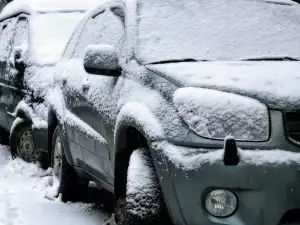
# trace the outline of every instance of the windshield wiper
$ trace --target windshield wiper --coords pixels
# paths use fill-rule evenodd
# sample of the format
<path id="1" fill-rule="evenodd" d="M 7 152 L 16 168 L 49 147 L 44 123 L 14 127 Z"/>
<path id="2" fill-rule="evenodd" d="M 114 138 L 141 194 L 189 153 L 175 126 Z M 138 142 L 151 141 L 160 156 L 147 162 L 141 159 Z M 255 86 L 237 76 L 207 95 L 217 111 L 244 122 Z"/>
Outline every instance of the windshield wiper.
<path id="1" fill-rule="evenodd" d="M 300 58 L 292 57 L 260 57 L 256 58 L 243 59 L 240 61 L 300 61 Z"/>
<path id="2" fill-rule="evenodd" d="M 155 64 L 162 64 L 173 63 L 188 62 L 197 62 L 202 61 L 200 62 L 208 61 L 210 60 L 198 60 L 191 58 L 188 58 L 184 59 L 178 59 L 168 60 L 164 60 L 156 62 L 148 63 L 152 65 Z"/>

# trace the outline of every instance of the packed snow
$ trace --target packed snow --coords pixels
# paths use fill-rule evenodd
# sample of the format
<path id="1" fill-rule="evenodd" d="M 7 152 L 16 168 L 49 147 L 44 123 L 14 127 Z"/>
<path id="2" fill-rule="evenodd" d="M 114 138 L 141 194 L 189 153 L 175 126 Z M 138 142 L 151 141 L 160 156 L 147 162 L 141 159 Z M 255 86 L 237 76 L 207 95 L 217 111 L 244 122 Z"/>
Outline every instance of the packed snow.
<path id="1" fill-rule="evenodd" d="M 57 194 L 58 181 L 52 176 L 51 169 L 45 171 L 41 169 L 36 165 L 26 163 L 19 159 L 12 160 L 10 155 L 9 150 L 6 146 L 0 146 L 0 225 L 38 225 L 42 224 L 47 225 L 51 225 L 55 224 L 62 225 L 96 225 L 105 224 L 108 219 L 108 215 L 100 211 L 94 204 L 88 203 L 62 203 L 59 198 L 53 197 Z"/>
<path id="2" fill-rule="evenodd" d="M 139 217 L 143 219 L 149 215 L 159 213 L 160 207 L 160 192 L 158 188 L 158 181 L 155 176 L 155 172 L 149 161 L 149 156 L 147 156 L 147 149 L 139 149 L 134 151 L 130 158 L 127 180 L 127 196 L 126 200 L 128 213 Z"/>

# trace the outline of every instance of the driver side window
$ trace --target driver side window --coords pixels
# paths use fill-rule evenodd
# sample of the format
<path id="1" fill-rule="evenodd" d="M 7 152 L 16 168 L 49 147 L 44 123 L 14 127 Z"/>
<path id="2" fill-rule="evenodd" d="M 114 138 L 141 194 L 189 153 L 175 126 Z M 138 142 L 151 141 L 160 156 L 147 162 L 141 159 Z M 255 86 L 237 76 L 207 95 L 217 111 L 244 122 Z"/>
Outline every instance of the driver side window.
<path id="1" fill-rule="evenodd" d="M 0 45 L 0 60 L 3 62 L 7 61 L 11 50 L 12 42 L 14 27 L 15 18 L 11 18 L 13 19 L 8 19 L 2 22 L 1 25 Z"/>
<path id="2" fill-rule="evenodd" d="M 28 21 L 26 17 L 21 17 L 23 16 L 19 17 L 18 21 L 16 25 L 14 38 L 13 41 L 13 47 L 19 47 L 28 48 Z"/>
<path id="3" fill-rule="evenodd" d="M 101 13 L 94 17 L 88 19 L 84 27 L 78 40 L 77 46 L 73 55 L 74 58 L 78 58 L 82 59 L 84 55 L 85 48 L 89 45 L 105 44 L 109 44 L 114 46 L 119 47 L 119 45 L 123 39 L 124 33 L 124 29 L 122 21 L 109 9 Z"/>

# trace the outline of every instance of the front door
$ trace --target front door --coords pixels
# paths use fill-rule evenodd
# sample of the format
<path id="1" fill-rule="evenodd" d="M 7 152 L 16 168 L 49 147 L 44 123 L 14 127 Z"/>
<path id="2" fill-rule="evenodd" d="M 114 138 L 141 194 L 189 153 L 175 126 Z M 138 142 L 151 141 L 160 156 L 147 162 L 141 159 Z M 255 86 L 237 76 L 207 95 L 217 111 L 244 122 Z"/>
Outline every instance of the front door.
<path id="1" fill-rule="evenodd" d="M 9 131 L 6 114 L 7 106 L 7 102 L 9 99 L 11 94 L 10 93 L 9 83 L 8 79 L 10 71 L 9 68 L 10 67 L 9 62 L 9 58 L 11 51 L 14 32 L 14 28 L 16 19 L 13 18 L 2 21 L 0 25 L 1 32 L 0 39 L 0 126 L 5 129 Z"/>
<path id="2" fill-rule="evenodd" d="M 83 120 L 90 124 L 99 136 L 93 140 L 93 144 L 90 146 L 91 140 L 82 143 L 84 159 L 87 165 L 92 165 L 95 171 L 101 171 L 101 173 L 105 174 L 105 179 L 107 183 L 113 184 L 114 180 L 114 176 L 112 170 L 110 161 L 112 158 L 110 154 L 110 149 L 113 148 L 111 140 L 114 136 L 112 127 L 110 125 L 116 114 L 116 108 L 117 104 L 112 97 L 118 78 L 106 76 L 87 74 L 89 86 L 89 90 L 84 95 L 85 97 L 82 105 L 89 104 L 87 105 L 93 104 L 93 124 L 87 120 L 87 118 L 80 116 Z M 123 40 L 124 34 L 124 27 L 121 19 L 113 13 L 111 9 L 108 9 L 92 19 L 95 20 L 94 24 L 96 24 L 95 30 L 100 34 L 97 40 L 97 44 L 114 46 L 118 49 Z M 93 42 L 88 44 L 94 44 Z"/>
<path id="3" fill-rule="evenodd" d="M 15 118 L 12 113 L 14 112 L 19 102 L 23 99 L 24 95 L 24 69 L 18 70 L 13 64 L 16 62 L 12 62 L 10 66 L 10 73 L 6 78 L 9 85 L 9 93 L 8 98 L 6 102 L 6 107 L 8 127 L 10 128 Z M 17 51 L 21 51 L 21 58 L 27 58 L 28 40 L 28 21 L 26 16 L 19 16 L 15 27 L 15 31 L 12 44 L 12 50 L 10 55 L 10 59 L 14 61 L 14 55 Z"/>
<path id="4" fill-rule="evenodd" d="M 83 67 L 83 58 L 85 49 L 88 45 L 109 44 L 117 46 L 120 42 L 124 33 L 123 23 L 109 10 L 99 12 L 99 14 L 88 19 L 77 41 L 76 49 L 70 57 L 77 62 L 75 68 L 71 68 L 68 73 L 69 80 L 75 80 L 68 82 L 68 89 L 78 92 L 76 108 L 73 113 L 78 119 L 78 127 L 80 127 L 79 141 L 82 151 L 85 169 L 105 182 L 109 184 L 113 184 L 113 176 L 110 164 L 110 147 L 107 140 L 114 132 L 107 132 L 107 124 L 110 123 L 106 120 L 114 106 L 110 100 L 117 78 L 97 75 L 93 75 L 86 73 Z M 81 82 L 79 86 L 76 80 L 80 78 Z"/>

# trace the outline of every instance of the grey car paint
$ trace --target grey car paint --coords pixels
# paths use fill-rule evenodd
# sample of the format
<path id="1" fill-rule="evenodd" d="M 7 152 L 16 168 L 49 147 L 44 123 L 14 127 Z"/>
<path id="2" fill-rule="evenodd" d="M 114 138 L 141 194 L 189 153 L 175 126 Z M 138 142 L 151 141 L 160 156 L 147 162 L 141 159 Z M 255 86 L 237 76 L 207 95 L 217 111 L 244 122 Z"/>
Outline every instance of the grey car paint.
<path id="1" fill-rule="evenodd" d="M 157 148 L 157 144 L 163 141 L 182 146 L 187 146 L 193 149 L 200 148 L 211 150 L 223 148 L 223 141 L 203 138 L 190 131 L 187 126 L 178 116 L 172 104 L 172 96 L 175 90 L 182 86 L 165 74 L 154 72 L 137 63 L 129 66 L 124 65 L 121 77 L 114 77 L 91 75 L 86 74 L 82 67 L 82 58 L 75 54 L 77 46 L 72 46 L 72 37 L 60 66 L 67 75 L 61 83 L 67 109 L 76 116 L 78 123 L 71 125 L 62 121 L 60 126 L 65 132 L 63 138 L 68 162 L 76 168 L 78 172 L 84 172 L 94 176 L 107 190 L 114 191 L 113 185 L 115 160 L 116 154 L 122 150 L 122 144 L 125 140 L 124 130 L 130 126 L 139 130 L 147 139 L 153 157 L 165 200 L 174 224 L 205 225 L 229 224 L 234 225 L 277 225 L 285 214 L 291 210 L 300 208 L 299 165 L 277 165 L 255 166 L 241 163 L 237 166 L 227 167 L 222 164 L 206 165 L 194 171 L 185 171 L 177 167 Z M 266 142 L 238 142 L 238 147 L 246 149 L 256 149 L 269 150 L 278 148 L 294 152 L 300 152 L 299 144 L 291 141 L 286 135 L 284 118 L 282 110 L 270 110 L 271 129 L 271 136 Z M 215 188 L 223 188 L 232 190 L 239 197 L 239 207 L 235 214 L 227 218 L 219 218 L 213 217 L 207 213 L 203 206 L 203 199 L 208 190 Z M 145 108 L 164 128 L 165 136 L 148 132 L 150 128 L 145 130 L 146 125 L 132 117 L 128 116 L 126 120 L 117 120 L 120 113 L 125 105 L 131 102 L 143 102 Z M 79 38 L 89 19 L 98 19 L 97 16 L 106 11 L 101 7 L 84 20 L 74 34 L 75 41 Z M 99 133 L 107 142 L 102 144 L 81 130 L 79 122 Z M 91 78 L 80 87 L 73 84 L 86 77 Z M 145 93 L 156 98 L 157 106 L 150 100 L 145 98 Z M 57 114 L 58 120 L 61 116 L 53 107 L 53 113 Z M 108 15 L 116 17 L 108 10 Z M 130 36 L 130 30 L 125 34 Z M 122 9 L 123 5 L 116 5 Z M 100 43 L 86 43 L 90 44 L 102 44 Z M 159 106 L 165 106 L 164 110 Z"/>

